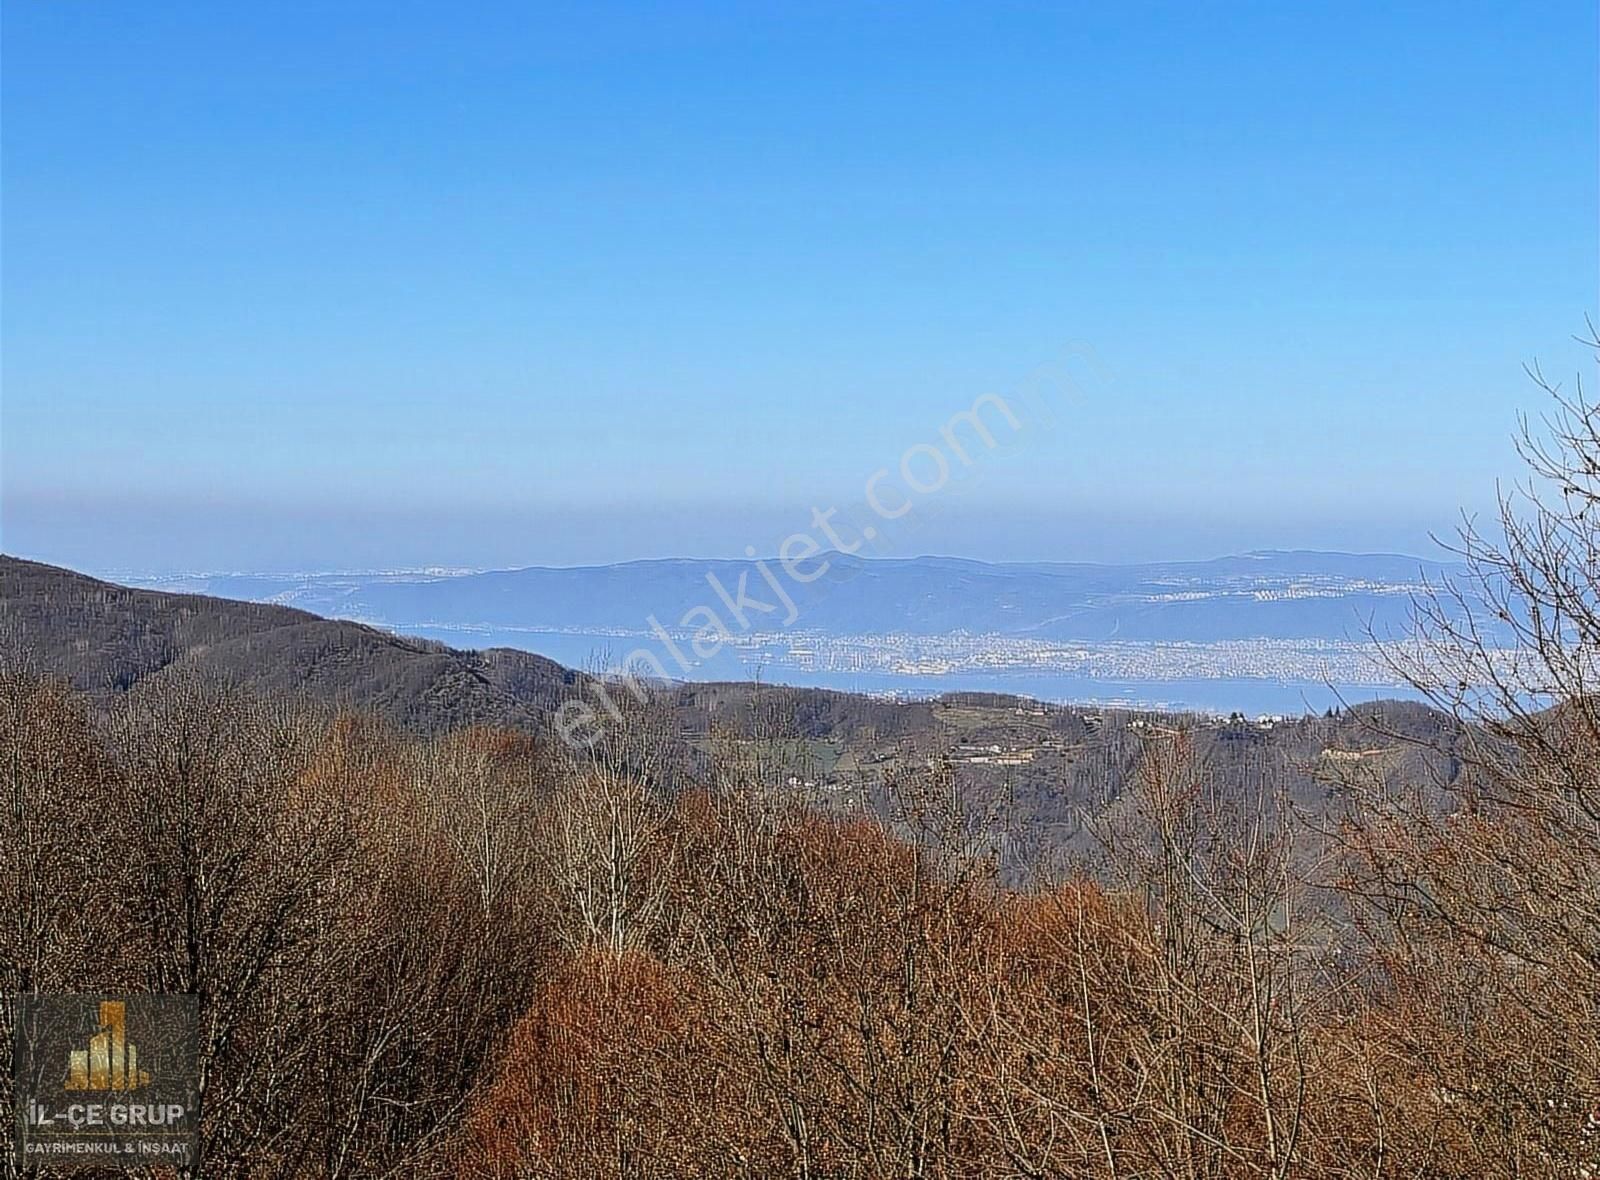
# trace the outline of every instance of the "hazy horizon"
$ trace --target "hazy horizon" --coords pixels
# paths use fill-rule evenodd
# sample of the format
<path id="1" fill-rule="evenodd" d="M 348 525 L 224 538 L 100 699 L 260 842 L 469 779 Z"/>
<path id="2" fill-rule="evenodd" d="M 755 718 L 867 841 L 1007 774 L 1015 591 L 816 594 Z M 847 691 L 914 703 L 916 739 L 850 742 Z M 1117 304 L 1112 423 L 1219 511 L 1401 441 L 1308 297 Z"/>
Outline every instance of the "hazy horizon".
<path id="1" fill-rule="evenodd" d="M 195 561 L 174 552 L 162 560 L 150 560 L 151 547 L 132 519 L 114 542 L 100 537 L 76 540 L 45 513 L 39 514 L 40 530 L 11 527 L 0 546 L 0 552 L 113 580 L 118 576 L 162 578 L 204 574 L 416 573 L 432 571 L 485 572 L 523 569 L 600 567 L 647 562 L 727 562 L 747 560 L 746 546 L 732 543 L 682 551 L 663 549 L 607 556 L 613 545 L 566 555 L 520 557 L 510 548 L 491 548 L 488 557 L 478 560 L 434 557 L 404 536 L 405 522 L 396 522 L 393 548 L 370 545 L 374 534 L 365 530 L 343 538 L 330 529 L 317 547 L 302 548 L 292 543 L 277 548 L 256 528 L 247 529 L 243 542 L 198 547 Z M 1395 533 L 1396 543 L 1368 545 L 1359 530 L 1351 530 L 1350 544 L 1284 544 L 1269 530 L 1260 544 L 1208 544 L 1197 532 L 1172 526 L 1173 544 L 1165 547 L 1144 528 L 1137 543 L 1127 544 L 1108 534 L 1084 544 L 1075 536 L 1057 548 L 1030 550 L 1023 538 L 1014 547 L 976 546 L 983 553 L 924 548 L 861 550 L 854 555 L 866 560 L 955 560 L 997 565 L 1052 563 L 1122 566 L 1203 562 L 1268 553 L 1319 553 L 1358 556 L 1396 556 L 1432 562 L 1453 561 L 1448 530 L 1441 530 L 1436 541 L 1425 531 Z M 776 558 L 778 546 L 774 543 L 752 555 L 762 559 Z M 220 542 L 230 531 L 210 521 Z M 350 546 L 359 537 L 370 544 Z M 443 545 L 446 554 L 463 552 Z"/>
<path id="2" fill-rule="evenodd" d="M 114 581 L 119 575 L 155 583 L 191 576 L 264 576 L 417 575 L 442 577 L 541 570 L 594 570 L 635 565 L 705 563 L 709 565 L 747 564 L 753 561 L 777 562 L 776 552 L 730 555 L 681 554 L 623 559 L 612 562 L 525 563 L 500 565 L 463 565 L 440 563 L 397 565 L 286 567 L 191 568 L 130 566 L 72 567 L 36 554 L 0 550 L 7 556 L 54 565 Z M 825 549 L 816 555 L 817 561 L 847 556 L 869 562 L 958 562 L 999 568 L 1062 565 L 1100 566 L 1108 569 L 1166 565 L 1201 565 L 1233 559 L 1295 555 L 1413 560 L 1427 564 L 1450 564 L 1457 560 L 1453 552 L 1440 547 L 1434 554 L 1394 550 L 1348 550 L 1301 547 L 1258 549 L 1208 553 L 1197 556 L 1125 560 L 1084 560 L 1045 558 L 985 559 L 951 553 L 923 552 L 900 554 L 862 552 L 847 554 Z"/>

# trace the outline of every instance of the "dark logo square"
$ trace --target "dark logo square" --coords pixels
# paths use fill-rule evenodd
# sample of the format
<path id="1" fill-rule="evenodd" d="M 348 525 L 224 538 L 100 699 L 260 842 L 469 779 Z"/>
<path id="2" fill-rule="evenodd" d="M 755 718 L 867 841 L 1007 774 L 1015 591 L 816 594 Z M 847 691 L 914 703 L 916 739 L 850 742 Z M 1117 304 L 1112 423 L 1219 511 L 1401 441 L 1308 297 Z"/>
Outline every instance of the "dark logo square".
<path id="1" fill-rule="evenodd" d="M 19 1166 L 147 1168 L 161 1163 L 181 1167 L 191 1159 L 198 1119 L 197 1068 L 198 1005 L 195 996 L 136 994 L 112 996 L 27 995 L 15 999 L 14 1085 L 17 1153 Z"/>

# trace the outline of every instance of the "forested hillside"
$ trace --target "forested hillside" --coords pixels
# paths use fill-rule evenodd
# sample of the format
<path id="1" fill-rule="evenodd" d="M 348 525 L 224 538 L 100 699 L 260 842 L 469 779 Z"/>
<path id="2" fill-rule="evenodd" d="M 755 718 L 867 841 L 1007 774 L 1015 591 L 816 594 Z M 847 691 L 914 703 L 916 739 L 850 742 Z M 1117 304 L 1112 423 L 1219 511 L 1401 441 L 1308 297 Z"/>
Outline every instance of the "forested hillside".
<path id="1" fill-rule="evenodd" d="M 887 791 L 897 775 L 941 762 L 971 809 L 988 817 L 1007 881 L 1023 880 L 1048 867 L 1057 870 L 1099 850 L 1098 826 L 1123 810 L 1146 736 L 1183 728 L 1208 776 L 1229 792 L 1269 780 L 1280 785 L 1303 817 L 1325 822 L 1345 805 L 1322 781 L 1341 753 L 1367 750 L 1362 770 L 1393 784 L 1454 777 L 1455 722 L 1427 706 L 1397 702 L 1369 704 L 1323 716 L 1258 721 L 1052 705 L 1000 694 L 958 693 L 927 701 L 887 700 L 847 692 L 746 683 L 652 685 L 648 710 L 640 710 L 627 685 L 612 683 L 605 699 L 633 704 L 634 725 L 647 714 L 649 741 L 633 744 L 661 783 L 673 789 L 703 781 L 716 758 L 734 755 L 759 766 L 783 794 L 830 812 L 865 810 L 888 819 L 894 810 Z M 13 657 L 101 700 L 186 671 L 325 712 L 350 709 L 422 735 L 483 723 L 553 740 L 552 716 L 567 699 L 588 702 L 609 725 L 594 679 L 528 653 L 505 649 L 471 652 L 278 606 L 125 588 L 53 567 L 0 556 L 0 633 Z"/>
<path id="2" fill-rule="evenodd" d="M 55 567 L 0 555 L 0 635 L 13 650 L 25 650 L 40 669 L 58 674 L 92 695 L 120 691 L 149 678 L 180 669 L 205 672 L 270 693 L 303 695 L 311 700 L 369 711 L 399 725 L 427 730 L 479 723 L 538 726 L 577 679 L 575 674 L 542 657 L 506 649 L 464 653 L 433 642 L 396 636 L 369 626 L 329 620 L 293 608 L 125 588 Z"/>
<path id="3" fill-rule="evenodd" d="M 100 702 L 12 665 L 0 674 L 0 787 L 6 839 L 0 842 L 0 985 L 7 993 L 183 991 L 203 1004 L 200 1176 L 558 1177 L 1403 1176 L 1568 1175 L 1596 1160 L 1589 1112 L 1597 1098 L 1587 846 L 1505 810 L 1487 763 L 1455 789 L 1464 811 L 1441 814 L 1367 769 L 1361 750 L 1327 762 L 1324 788 L 1352 806 L 1309 857 L 1296 804 L 1270 770 L 1230 784 L 1210 770 L 1184 726 L 1130 728 L 1126 787 L 1101 824 L 1098 869 L 1007 886 L 996 853 L 1004 817 L 968 798 L 947 759 L 902 760 L 883 779 L 881 812 L 813 805 L 745 722 L 719 729 L 694 782 L 662 763 L 669 703 L 626 704 L 626 722 L 582 754 L 523 732 L 482 726 L 422 737 L 360 714 L 329 715 L 178 668 Z"/>

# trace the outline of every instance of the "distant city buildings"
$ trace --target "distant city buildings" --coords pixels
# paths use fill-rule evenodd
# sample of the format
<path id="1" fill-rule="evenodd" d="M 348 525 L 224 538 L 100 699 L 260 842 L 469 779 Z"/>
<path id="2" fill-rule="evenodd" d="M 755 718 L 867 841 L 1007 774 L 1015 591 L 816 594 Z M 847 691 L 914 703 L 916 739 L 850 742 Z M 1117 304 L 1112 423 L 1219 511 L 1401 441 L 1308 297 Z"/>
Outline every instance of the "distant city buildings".
<path id="1" fill-rule="evenodd" d="M 1381 659 L 1378 645 L 1368 642 L 1316 639 L 1240 639 L 1209 642 L 1054 642 L 997 634 L 921 634 L 833 635 L 814 631 L 798 643 L 791 633 L 755 633 L 737 638 L 735 646 L 752 656 L 758 655 L 771 668 L 834 673 L 928 678 L 977 673 L 1006 674 L 1030 673 L 1131 681 L 1255 679 L 1385 687 L 1399 684 Z"/>

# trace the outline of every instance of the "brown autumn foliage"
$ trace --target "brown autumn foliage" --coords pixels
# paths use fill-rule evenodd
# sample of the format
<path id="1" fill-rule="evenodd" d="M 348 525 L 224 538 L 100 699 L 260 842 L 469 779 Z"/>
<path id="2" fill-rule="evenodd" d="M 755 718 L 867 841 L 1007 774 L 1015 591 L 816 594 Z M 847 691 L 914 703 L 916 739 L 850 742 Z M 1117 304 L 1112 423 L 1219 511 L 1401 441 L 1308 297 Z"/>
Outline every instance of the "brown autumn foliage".
<path id="1" fill-rule="evenodd" d="M 617 771 L 555 759 L 536 741 L 484 729 L 414 740 L 357 717 L 309 717 L 202 683 L 176 683 L 106 719 L 53 685 L 13 670 L 0 678 L 0 705 L 7 709 L 4 969 L 6 990 L 193 990 L 206 1011 L 203 1176 L 1389 1176 L 1576 1175 L 1593 1160 L 1586 1124 L 1596 1091 L 1591 973 L 1568 949 L 1533 958 L 1505 949 L 1526 925 L 1564 915 L 1513 906 L 1489 928 L 1434 909 L 1445 887 L 1464 913 L 1483 913 L 1498 879 L 1458 878 L 1508 839 L 1507 818 L 1475 813 L 1410 821 L 1402 808 L 1364 811 L 1339 872 L 1367 871 L 1357 917 L 1318 908 L 1278 799 L 1242 800 L 1194 764 L 1181 733 L 1147 737 L 1134 820 L 1113 834 L 1100 874 L 1024 891 L 1004 890 L 937 762 L 903 788 L 910 803 L 895 820 L 818 813 L 759 789 L 705 788 L 671 796 Z M 1391 895 L 1403 864 L 1430 904 Z"/>
<path id="2" fill-rule="evenodd" d="M 202 1148 L 191 1175 L 227 1177 L 1266 1177 L 1275 1178 L 1600 1176 L 1600 696 L 1594 690 L 1600 629 L 1600 423 L 1581 397 L 1562 403 L 1548 442 L 1527 441 L 1540 499 L 1506 508 L 1498 549 L 1469 530 L 1463 546 L 1481 581 L 1423 602 L 1420 638 L 1394 657 L 1458 726 L 1459 776 L 1399 792 L 1341 762 L 1328 768 L 1348 805 L 1332 829 L 1308 831 L 1273 781 L 1218 781 L 1182 732 L 1151 727 L 1099 860 L 1068 879 L 1007 889 L 995 869 L 1002 817 L 972 814 L 942 759 L 905 759 L 881 815 L 818 810 L 784 790 L 772 753 L 794 737 L 785 717 L 756 714 L 752 734 L 722 733 L 700 782 L 663 753 L 676 736 L 665 711 L 624 699 L 626 722 L 589 751 L 485 726 L 419 738 L 358 714 L 328 715 L 172 669 L 105 703 L 79 697 L 11 658 L 0 671 L 0 991 L 190 991 L 202 1004 Z M 1511 637 L 1511 656 L 1459 608 L 1483 610 Z M 9 1107 L 0 1116 L 6 1174 L 17 1175 Z"/>
<path id="3" fill-rule="evenodd" d="M 678 1055 L 670 1049 L 691 1037 L 695 1000 L 690 982 L 647 954 L 628 950 L 617 956 L 597 950 L 574 956 L 537 994 L 529 1011 L 511 1030 L 494 1075 L 476 1101 L 462 1129 L 458 1165 L 468 1174 L 501 1177 L 565 1174 L 683 1174 L 686 1128 L 676 1108 L 694 1094 L 660 1073 Z"/>

